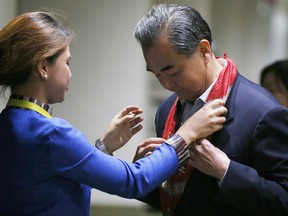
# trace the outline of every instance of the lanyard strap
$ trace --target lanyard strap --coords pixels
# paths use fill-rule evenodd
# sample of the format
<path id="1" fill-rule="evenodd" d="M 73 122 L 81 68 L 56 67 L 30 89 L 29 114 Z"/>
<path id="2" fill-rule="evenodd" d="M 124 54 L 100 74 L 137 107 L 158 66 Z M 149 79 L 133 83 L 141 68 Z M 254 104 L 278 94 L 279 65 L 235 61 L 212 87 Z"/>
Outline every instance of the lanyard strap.
<path id="1" fill-rule="evenodd" d="M 7 106 L 10 106 L 24 108 L 28 109 L 33 110 L 48 118 L 52 118 L 52 116 L 44 109 L 38 105 L 34 103 L 29 101 L 16 99 L 12 99 L 10 98 L 7 104 Z"/>

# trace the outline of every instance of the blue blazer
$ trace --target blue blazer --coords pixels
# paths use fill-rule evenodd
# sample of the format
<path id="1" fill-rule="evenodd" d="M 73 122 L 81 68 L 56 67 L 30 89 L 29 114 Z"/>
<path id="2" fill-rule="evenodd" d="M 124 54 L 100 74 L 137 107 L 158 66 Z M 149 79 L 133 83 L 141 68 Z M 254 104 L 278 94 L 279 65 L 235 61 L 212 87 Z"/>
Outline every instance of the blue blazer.
<path id="1" fill-rule="evenodd" d="M 195 169 L 189 178 L 182 197 L 176 209 L 175 215 L 179 216 L 198 215 L 204 216 L 215 215 L 233 215 L 274 215 L 288 215 L 288 112 L 286 108 L 280 105 L 274 97 L 267 91 L 258 85 L 246 79 L 242 75 L 238 74 L 226 104 L 228 111 L 224 128 L 213 135 L 211 142 L 217 147 L 226 153 L 231 160 L 230 166 L 220 187 L 216 178 L 207 175 Z M 157 136 L 162 136 L 163 130 L 168 113 L 177 95 L 173 94 L 158 107 L 155 120 Z M 160 207 L 158 190 L 156 189 L 146 197 L 143 201 L 155 207 Z"/>

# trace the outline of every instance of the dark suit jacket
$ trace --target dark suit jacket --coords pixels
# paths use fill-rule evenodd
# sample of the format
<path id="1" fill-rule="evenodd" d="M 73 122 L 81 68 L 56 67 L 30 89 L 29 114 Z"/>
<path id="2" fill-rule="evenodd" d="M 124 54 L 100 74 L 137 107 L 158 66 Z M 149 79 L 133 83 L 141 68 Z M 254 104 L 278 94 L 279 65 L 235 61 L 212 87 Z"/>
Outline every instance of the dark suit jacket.
<path id="1" fill-rule="evenodd" d="M 258 85 L 246 79 L 238 74 L 236 80 L 226 104 L 228 109 L 227 120 L 224 127 L 221 131 L 214 133 L 211 142 L 227 154 L 231 161 L 230 165 L 221 186 L 219 186 L 217 180 L 213 177 L 204 174 L 197 170 L 194 170 L 188 181 L 183 195 L 176 209 L 175 215 L 179 216 L 198 215 L 204 216 L 217 215 L 222 216 L 227 215 L 231 216 L 236 215 L 274 215 L 288 215 L 288 113 L 287 109 L 279 104 L 270 93 Z M 168 113 L 177 95 L 173 94 L 160 105 L 157 111 L 156 120 L 157 135 L 161 136 Z M 142 200 L 152 206 L 159 208 L 159 198 L 157 188 Z"/>

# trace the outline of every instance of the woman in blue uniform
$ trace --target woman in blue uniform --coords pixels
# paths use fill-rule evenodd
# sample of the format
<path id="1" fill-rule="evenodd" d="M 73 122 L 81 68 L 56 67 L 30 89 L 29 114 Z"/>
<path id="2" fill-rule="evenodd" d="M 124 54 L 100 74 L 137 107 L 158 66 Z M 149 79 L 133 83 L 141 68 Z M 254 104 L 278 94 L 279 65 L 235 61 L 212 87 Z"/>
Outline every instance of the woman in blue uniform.
<path id="1" fill-rule="evenodd" d="M 82 133 L 63 119 L 52 117 L 49 108 L 49 104 L 59 103 L 64 101 L 71 75 L 69 66 L 70 58 L 70 46 L 74 37 L 73 31 L 66 26 L 52 12 L 40 12 L 23 13 L 15 18 L 0 31 L 0 84 L 4 91 L 8 88 L 12 93 L 5 109 L 0 113 L 0 170 L 1 174 L 0 183 L 0 215 L 89 215 L 90 199 L 91 188 L 96 188 L 105 192 L 128 198 L 137 198 L 145 195 L 175 172 L 180 164 L 189 157 L 187 145 L 200 138 L 205 137 L 215 131 L 221 129 L 226 117 L 221 116 L 227 111 L 223 106 L 223 100 L 216 100 L 202 109 L 184 124 L 172 137 L 165 141 L 159 138 L 147 139 L 144 143 L 164 143 L 150 155 L 133 163 L 129 163 L 114 157 L 111 154 L 126 143 L 130 138 L 142 128 L 140 115 L 142 111 L 136 106 L 128 106 L 115 116 L 103 137 L 96 142 L 96 147 L 92 145 Z"/>

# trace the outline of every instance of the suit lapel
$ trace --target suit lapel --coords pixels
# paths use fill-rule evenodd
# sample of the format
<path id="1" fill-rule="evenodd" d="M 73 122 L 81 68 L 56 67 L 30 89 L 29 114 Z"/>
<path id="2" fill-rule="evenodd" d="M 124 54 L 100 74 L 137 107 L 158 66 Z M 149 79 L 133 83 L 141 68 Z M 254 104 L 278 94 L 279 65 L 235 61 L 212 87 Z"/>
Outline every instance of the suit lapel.
<path id="1" fill-rule="evenodd" d="M 241 77 L 241 75 L 237 74 L 237 76 L 228 98 L 225 105 L 228 110 L 228 112 L 226 116 L 226 121 L 224 126 L 223 129 L 213 134 L 213 137 L 211 141 L 214 145 L 220 149 L 223 149 L 225 145 L 228 141 L 231 135 L 230 133 L 229 126 L 233 121 L 235 113 L 235 109 L 234 111 L 235 105 L 235 100 L 239 85 Z"/>

